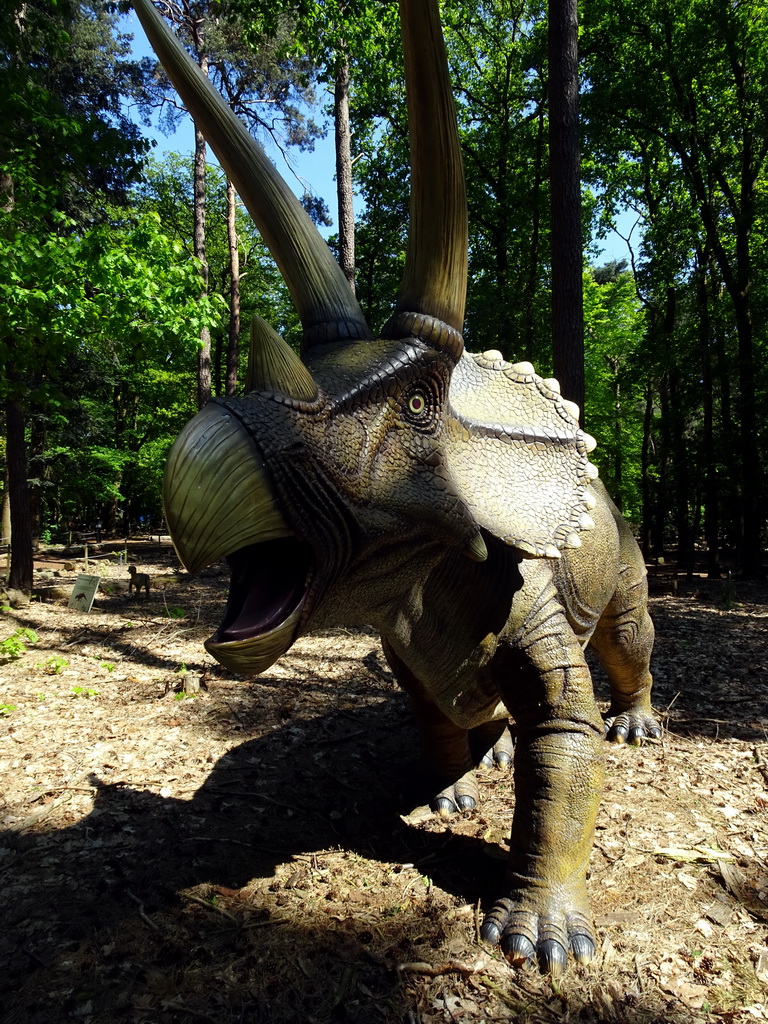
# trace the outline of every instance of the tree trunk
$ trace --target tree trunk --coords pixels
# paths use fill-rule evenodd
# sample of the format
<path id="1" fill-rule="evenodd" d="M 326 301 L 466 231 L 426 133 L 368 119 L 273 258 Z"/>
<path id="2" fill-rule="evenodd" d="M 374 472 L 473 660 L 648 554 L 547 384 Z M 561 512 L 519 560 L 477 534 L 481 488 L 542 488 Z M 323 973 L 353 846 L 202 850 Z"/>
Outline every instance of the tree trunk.
<path id="1" fill-rule="evenodd" d="M 736 308 L 738 338 L 740 409 L 740 429 L 739 433 L 741 460 L 742 508 L 743 537 L 740 562 L 742 575 L 746 578 L 761 578 L 763 574 L 763 559 L 761 543 L 761 511 L 760 506 L 761 484 L 761 473 L 758 434 L 752 316 L 747 296 Z"/>
<path id="2" fill-rule="evenodd" d="M 691 574 L 693 570 L 693 559 L 694 549 L 690 510 L 691 488 L 689 465 L 691 454 L 685 434 L 686 423 L 684 402 L 680 396 L 680 375 L 673 361 L 673 354 L 668 347 L 667 361 L 673 368 L 668 372 L 669 403 L 666 411 L 668 420 L 667 441 L 673 462 L 675 490 L 675 519 L 677 538 L 677 552 L 676 556 L 678 571 Z"/>
<path id="3" fill-rule="evenodd" d="M 523 300 L 524 319 L 523 332 L 522 357 L 530 361 L 534 360 L 534 343 L 537 321 L 535 305 L 535 298 L 539 285 L 540 265 L 540 240 L 543 203 L 541 199 L 543 180 L 544 146 L 544 105 L 539 109 L 535 154 L 533 165 L 533 180 L 531 184 L 531 232 L 528 251 L 528 271 L 524 287 Z"/>
<path id="4" fill-rule="evenodd" d="M 0 543 L 9 545 L 11 537 L 11 523 L 10 502 L 9 487 L 6 473 L 5 485 L 3 490 L 2 511 L 0 519 Z"/>
<path id="5" fill-rule="evenodd" d="M 334 86 L 334 119 L 339 235 L 339 261 L 342 271 L 354 292 L 355 283 L 355 249 L 351 146 L 349 115 L 349 86 L 350 82 L 348 57 L 344 55 L 336 74 Z"/>
<path id="6" fill-rule="evenodd" d="M 617 357 L 613 357 L 608 360 L 613 376 L 613 394 L 614 404 L 613 435 L 613 481 L 614 485 L 612 497 L 619 510 L 623 511 L 624 452 L 623 447 L 623 414 L 619 372 L 620 362 Z"/>
<path id="7" fill-rule="evenodd" d="M 643 428 L 643 437 L 641 455 L 642 516 L 641 539 L 641 546 L 645 560 L 650 560 L 652 553 L 652 513 L 653 509 L 652 490 L 652 484 L 650 474 L 650 464 L 652 444 L 653 402 L 653 392 L 650 383 L 646 389 L 646 397 Z"/>
<path id="8" fill-rule="evenodd" d="M 654 558 L 663 559 L 665 552 L 666 521 L 668 512 L 668 494 L 669 442 L 668 437 L 669 413 L 668 384 L 666 374 L 659 383 L 660 423 L 662 433 L 661 444 L 661 451 L 657 453 L 657 483 L 653 515 L 652 553 Z"/>
<path id="9" fill-rule="evenodd" d="M 583 412 L 584 394 L 584 356 L 582 283 L 583 261 L 581 225 L 580 162 L 578 111 L 578 38 L 577 0 L 549 0 L 548 56 L 550 121 L 549 126 L 551 200 L 553 369 L 565 397 L 576 402 Z"/>
<path id="10" fill-rule="evenodd" d="M 720 410 L 720 424 L 719 451 L 729 453 L 728 461 L 721 465 L 719 476 L 719 488 L 721 500 L 725 497 L 724 508 L 728 511 L 721 539 L 740 551 L 742 543 L 741 503 L 739 489 L 735 482 L 737 474 L 730 460 L 730 454 L 737 448 L 735 423 L 733 418 L 730 375 L 732 362 L 726 350 L 726 341 L 725 332 L 716 319 L 713 319 L 717 385 Z M 722 298 L 722 287 L 713 277 L 711 288 L 711 300 L 713 309 Z"/>
<path id="11" fill-rule="evenodd" d="M 195 124 L 195 144 L 193 198 L 193 249 L 195 257 L 200 261 L 202 282 L 201 296 L 207 295 L 208 287 L 208 266 L 206 256 L 206 141 L 199 128 Z M 200 345 L 197 356 L 197 394 L 198 408 L 202 409 L 211 398 L 211 340 L 209 328 L 205 327 L 201 330 Z M 207 78 L 208 70 L 208 62 L 206 56 L 201 56 L 199 60 L 200 67 Z"/>
<path id="12" fill-rule="evenodd" d="M 241 323 L 240 294 L 240 270 L 238 238 L 236 228 L 236 191 L 231 181 L 227 180 L 227 223 L 229 258 L 230 288 L 230 305 L 228 343 L 226 363 L 226 372 L 225 395 L 234 395 L 237 381 L 239 342 Z"/>
<path id="13" fill-rule="evenodd" d="M 38 543 L 42 528 L 44 512 L 44 483 L 46 475 L 46 469 L 44 457 L 46 446 L 47 431 L 43 418 L 38 416 L 30 418 L 30 439 L 27 451 L 27 458 L 29 514 L 33 544 L 33 548 Z"/>
<path id="14" fill-rule="evenodd" d="M 706 279 L 706 258 L 700 251 L 697 255 L 697 285 L 696 292 L 698 315 L 699 341 L 702 369 L 703 427 L 704 511 L 704 531 L 707 548 L 707 561 L 708 579 L 720 578 L 719 537 L 719 494 L 714 429 L 714 381 L 711 352 L 711 326 Z"/>
<path id="15" fill-rule="evenodd" d="M 30 593 L 33 583 L 33 556 L 32 525 L 29 513 L 29 492 L 27 474 L 27 459 L 24 410 L 18 402 L 9 399 L 6 404 L 7 445 L 6 450 L 8 487 L 10 503 L 11 533 L 11 558 L 9 584 L 11 588 Z"/>

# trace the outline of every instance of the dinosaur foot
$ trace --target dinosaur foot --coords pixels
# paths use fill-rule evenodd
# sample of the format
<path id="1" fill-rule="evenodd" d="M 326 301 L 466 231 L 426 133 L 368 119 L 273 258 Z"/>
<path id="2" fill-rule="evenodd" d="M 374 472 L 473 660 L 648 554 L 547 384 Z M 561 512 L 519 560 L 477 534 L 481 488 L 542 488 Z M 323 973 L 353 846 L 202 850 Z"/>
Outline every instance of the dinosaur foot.
<path id="1" fill-rule="evenodd" d="M 634 746 L 639 746 L 647 739 L 657 740 L 661 738 L 662 732 L 661 726 L 650 710 L 637 708 L 624 711 L 609 710 L 604 718 L 606 738 L 609 742 L 617 744 L 627 743 Z"/>
<path id="2" fill-rule="evenodd" d="M 503 768 L 509 767 L 512 763 L 514 752 L 514 740 L 507 721 L 503 719 L 496 719 L 471 729 L 469 733 L 470 749 L 474 763 L 488 769 L 496 765 Z"/>
<path id="3" fill-rule="evenodd" d="M 488 747 L 484 750 L 478 761 L 479 765 L 487 769 L 493 768 L 495 765 L 501 768 L 507 768 L 511 766 L 514 754 L 514 741 L 509 729 L 506 725 L 498 738 Z"/>
<path id="4" fill-rule="evenodd" d="M 479 792 L 473 771 L 469 771 L 454 783 L 442 789 L 431 802 L 432 810 L 444 819 L 462 811 L 474 809 L 478 805 L 479 799 Z"/>
<path id="5" fill-rule="evenodd" d="M 499 945 L 512 966 L 521 966 L 536 959 L 542 971 L 558 977 L 565 970 L 569 951 L 579 963 L 590 963 L 596 952 L 596 942 L 593 928 L 588 915 L 578 910 L 539 911 L 522 907 L 514 899 L 505 897 L 498 900 L 485 918 L 481 930 L 481 938 L 491 945 Z"/>

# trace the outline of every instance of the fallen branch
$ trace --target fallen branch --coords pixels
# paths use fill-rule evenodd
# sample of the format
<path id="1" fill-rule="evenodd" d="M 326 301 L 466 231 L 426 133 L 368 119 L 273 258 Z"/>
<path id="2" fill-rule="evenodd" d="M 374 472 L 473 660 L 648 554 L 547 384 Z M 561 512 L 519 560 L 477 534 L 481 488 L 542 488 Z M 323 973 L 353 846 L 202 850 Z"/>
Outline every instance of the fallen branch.
<path id="1" fill-rule="evenodd" d="M 753 747 L 752 753 L 754 758 L 755 766 L 762 776 L 768 786 L 768 765 L 762 758 L 760 751 L 757 747 Z"/>
<path id="2" fill-rule="evenodd" d="M 663 847 L 657 847 L 646 852 L 672 860 L 688 863 L 705 863 L 734 862 L 737 858 L 728 852 L 699 845 L 691 848 Z"/>
<path id="3" fill-rule="evenodd" d="M 182 892 L 180 895 L 185 899 L 198 904 L 221 915 L 234 924 L 239 926 L 240 922 L 236 917 L 216 904 L 211 901 L 190 893 Z"/>
<path id="4" fill-rule="evenodd" d="M 434 977 L 450 973 L 458 973 L 468 977 L 476 972 L 477 968 L 453 961 L 443 964 L 434 966 L 424 962 L 417 962 L 405 963 L 398 965 L 397 969 L 398 973 L 403 973 L 422 974 Z"/>
<path id="5" fill-rule="evenodd" d="M 33 812 L 20 822 L 9 825 L 9 831 L 20 833 L 27 831 L 35 826 L 45 819 L 63 804 L 69 800 L 74 792 L 83 791 L 79 784 L 92 772 L 90 766 L 78 776 L 62 795 L 53 799 L 47 804 Z M 97 787 L 93 786 L 90 791 L 95 791 Z"/>
<path id="6" fill-rule="evenodd" d="M 140 898 L 128 890 L 125 890 L 127 896 L 139 907 L 138 912 L 139 916 L 149 928 L 155 931 L 159 931 L 160 930 L 158 925 L 148 917 L 144 910 L 144 905 Z"/>

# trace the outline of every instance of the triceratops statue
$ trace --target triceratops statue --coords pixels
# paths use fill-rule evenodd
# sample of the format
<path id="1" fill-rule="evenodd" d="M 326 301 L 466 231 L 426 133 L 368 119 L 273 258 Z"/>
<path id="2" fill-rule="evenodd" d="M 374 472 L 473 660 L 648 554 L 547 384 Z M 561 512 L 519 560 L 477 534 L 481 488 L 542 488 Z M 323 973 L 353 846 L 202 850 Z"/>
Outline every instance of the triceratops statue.
<path id="1" fill-rule="evenodd" d="M 265 671 L 306 632 L 338 625 L 372 625 L 380 631 L 388 663 L 413 704 L 435 789 L 433 808 L 445 816 L 477 805 L 473 752 L 504 765 L 512 758 L 507 719 L 516 721 L 515 802 L 506 890 L 485 918 L 481 934 L 516 964 L 537 956 L 544 970 L 562 971 L 569 951 L 581 962 L 591 961 L 596 947 L 585 879 L 603 775 L 603 740 L 636 742 L 661 733 L 651 711 L 649 660 L 653 639 L 643 561 L 630 531 L 599 484 L 588 458 L 592 440 L 579 429 L 578 409 L 561 398 L 556 380 L 539 378 L 528 363 L 508 364 L 496 350 L 473 356 L 464 351 L 462 332 L 467 272 L 467 220 L 464 179 L 448 72 L 436 0 L 401 0 L 412 163 L 411 225 L 406 270 L 393 314 L 378 338 L 373 338 L 352 291 L 324 241 L 262 150 L 185 53 L 148 0 L 133 3 L 166 70 L 233 182 L 281 269 L 303 323 L 303 361 L 265 322 L 255 319 L 245 396 L 214 400 L 184 428 L 169 456 L 163 489 L 167 521 L 179 556 L 190 573 L 226 556 L 232 582 L 224 619 L 206 649 L 226 667 L 245 676 Z M 591 643 L 610 678 L 612 701 L 605 726 L 597 707 L 584 651 Z"/>

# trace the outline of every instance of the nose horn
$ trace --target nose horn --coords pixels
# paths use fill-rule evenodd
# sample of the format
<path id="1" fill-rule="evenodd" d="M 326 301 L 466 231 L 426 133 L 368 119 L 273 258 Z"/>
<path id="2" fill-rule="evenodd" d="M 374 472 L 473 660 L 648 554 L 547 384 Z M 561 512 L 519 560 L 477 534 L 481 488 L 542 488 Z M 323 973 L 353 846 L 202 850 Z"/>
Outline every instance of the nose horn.
<path id="1" fill-rule="evenodd" d="M 272 391 L 301 402 L 313 403 L 318 398 L 318 389 L 311 375 L 299 357 L 282 337 L 261 317 L 253 316 L 251 323 L 251 340 L 245 391 Z"/>

